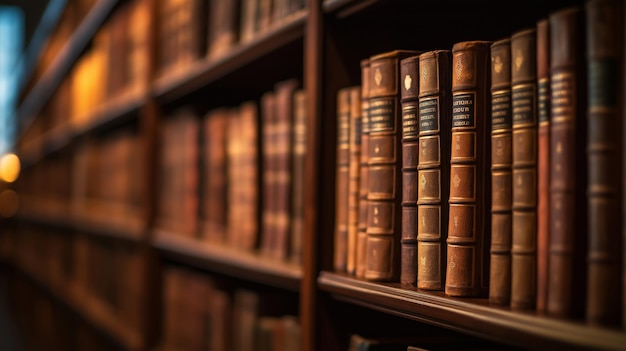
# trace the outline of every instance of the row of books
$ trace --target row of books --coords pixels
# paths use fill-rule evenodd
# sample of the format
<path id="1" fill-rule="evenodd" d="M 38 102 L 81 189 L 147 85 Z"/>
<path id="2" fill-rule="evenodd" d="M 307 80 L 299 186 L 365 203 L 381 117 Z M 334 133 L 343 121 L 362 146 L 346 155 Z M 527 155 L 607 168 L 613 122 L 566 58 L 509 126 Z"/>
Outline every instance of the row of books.
<path id="1" fill-rule="evenodd" d="M 260 251 L 263 256 L 297 263 L 301 261 L 301 244 L 303 213 L 302 195 L 304 160 L 306 148 L 305 129 L 305 95 L 294 78 L 276 83 L 275 88 L 263 94 L 259 103 L 255 100 L 246 101 L 235 107 L 218 107 L 201 115 L 188 106 L 180 107 L 164 119 L 160 141 L 159 190 L 157 228 L 197 238 L 208 243 L 226 245 L 250 252 Z"/>
<path id="2" fill-rule="evenodd" d="M 19 267 L 49 286 L 53 287 L 67 299 L 81 299 L 97 301 L 99 305 L 106 306 L 128 329 L 139 330 L 143 323 L 141 298 L 142 298 L 143 263 L 138 248 L 131 243 L 100 239 L 95 237 L 80 235 L 70 235 L 64 230 L 52 231 L 48 228 L 35 225 L 23 225 L 11 232 L 5 232 L 5 246 L 9 246 L 9 254 Z"/>
<path id="3" fill-rule="evenodd" d="M 220 58 L 234 48 L 237 43 L 246 43 L 285 21 L 288 17 L 306 8 L 306 1 L 300 0 L 235 0 L 231 1 L 213 0 L 167 0 L 159 2 L 158 15 L 159 23 L 158 36 L 160 44 L 158 52 L 158 63 L 161 74 L 165 75 L 184 69 L 189 63 L 206 57 L 211 60 Z"/>
<path id="4" fill-rule="evenodd" d="M 163 287 L 163 299 L 164 312 L 160 348 L 164 350 L 261 351 L 288 351 L 300 349 L 300 328 L 298 318 L 289 314 L 281 314 L 272 309 L 281 304 L 281 297 L 274 293 L 258 292 L 242 288 L 226 289 L 219 286 L 211 276 L 181 267 L 169 266 L 164 270 Z"/>
<path id="5" fill-rule="evenodd" d="M 373 281 L 395 281 L 424 290 L 444 290 L 448 296 L 489 297 L 490 302 L 518 309 L 536 309 L 557 316 L 584 318 L 592 324 L 621 325 L 623 253 L 623 115 L 624 26 L 622 1 L 592 0 L 583 5 L 564 8 L 539 21 L 535 27 L 523 29 L 497 41 L 459 41 L 449 50 L 387 52 L 362 60 L 362 85 L 341 89 L 337 95 L 337 134 L 335 270 Z"/>

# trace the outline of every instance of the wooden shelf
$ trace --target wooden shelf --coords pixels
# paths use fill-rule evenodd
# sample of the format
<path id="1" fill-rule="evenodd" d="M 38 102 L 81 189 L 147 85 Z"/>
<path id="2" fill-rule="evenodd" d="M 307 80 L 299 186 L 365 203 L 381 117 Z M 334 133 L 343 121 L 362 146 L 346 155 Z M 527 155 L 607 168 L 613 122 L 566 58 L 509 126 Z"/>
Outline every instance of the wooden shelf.
<path id="1" fill-rule="evenodd" d="M 98 0 L 74 32 L 71 38 L 65 44 L 57 56 L 18 107 L 17 115 L 17 119 L 23 123 L 37 115 L 51 95 L 55 91 L 88 44 L 114 8 L 119 0 Z"/>
<path id="2" fill-rule="evenodd" d="M 26 269 L 15 264 L 13 265 L 19 273 L 20 273 L 40 289 L 67 308 L 74 314 L 94 328 L 100 333 L 125 350 L 134 351 L 143 349 L 143 343 L 142 339 L 138 333 L 130 328 L 127 328 L 119 319 L 111 308 L 101 301 L 81 291 L 76 285 L 71 283 L 59 284 L 53 284 L 49 282 L 45 282 L 35 274 Z"/>
<path id="3" fill-rule="evenodd" d="M 211 84 L 272 52 L 276 51 L 290 43 L 303 38 L 304 26 L 307 16 L 307 11 L 300 11 L 291 15 L 266 32 L 260 34 L 249 42 L 236 44 L 234 48 L 226 54 L 216 59 L 207 57 L 187 66 L 185 70 L 179 70 L 158 78 L 154 84 L 152 94 L 161 101 L 167 103 L 182 97 L 203 87 Z"/>
<path id="4" fill-rule="evenodd" d="M 382 1 L 383 0 L 325 0 L 322 5 L 324 13 L 335 13 L 337 17 L 342 18 L 355 14 L 362 10 Z"/>
<path id="5" fill-rule="evenodd" d="M 401 288 L 399 284 L 381 284 L 364 281 L 340 274 L 322 271 L 317 281 L 321 290 L 327 291 L 338 299 L 395 315 L 418 321 L 425 322 L 514 346 L 532 349 L 602 350 L 626 350 L 626 334 L 621 330 L 602 329 L 571 321 L 565 321 L 546 316 L 542 316 L 535 312 L 512 311 L 506 308 L 489 305 L 487 299 L 463 299 L 447 297 L 441 292 L 423 292 L 412 289 Z"/>
<path id="6" fill-rule="evenodd" d="M 197 268 L 204 269 L 231 276 L 294 291 L 299 291 L 302 272 L 300 267 L 279 261 L 268 259 L 252 253 L 237 250 L 226 246 L 204 243 L 196 239 L 161 231 L 155 231 L 154 246 L 168 258 Z"/>
<path id="7" fill-rule="evenodd" d="M 125 240 L 133 242 L 141 242 L 145 237 L 141 222 L 138 218 L 133 218 L 129 217 L 122 220 L 112 221 L 107 221 L 106 218 L 96 218 L 84 216 L 74 216 L 73 222 L 73 228 L 79 232 L 82 233 L 104 237 Z"/>
<path id="8" fill-rule="evenodd" d="M 87 118 L 85 123 L 73 125 L 73 137 L 76 138 L 94 131 L 100 131 L 123 123 L 130 122 L 137 119 L 139 109 L 145 103 L 147 96 L 147 90 L 143 91 L 130 91 L 119 95 L 109 100 L 94 110 L 92 114 Z"/>

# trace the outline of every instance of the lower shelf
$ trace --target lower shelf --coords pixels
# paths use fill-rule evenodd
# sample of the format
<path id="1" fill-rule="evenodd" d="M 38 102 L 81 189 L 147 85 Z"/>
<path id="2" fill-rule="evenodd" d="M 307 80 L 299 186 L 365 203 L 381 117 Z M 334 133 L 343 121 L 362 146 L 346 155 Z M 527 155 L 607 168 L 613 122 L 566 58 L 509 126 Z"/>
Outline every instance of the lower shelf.
<path id="1" fill-rule="evenodd" d="M 518 347 L 533 349 L 602 350 L 626 350 L 626 332 L 589 326 L 582 323 L 560 320 L 533 312 L 512 311 L 507 308 L 489 305 L 486 299 L 463 299 L 448 297 L 441 292 L 424 292 L 413 289 L 402 288 L 399 284 L 383 284 L 359 280 L 349 276 L 330 272 L 322 272 L 317 280 L 321 290 L 328 292 L 337 299 L 406 318 L 439 326 Z"/>
<path id="2" fill-rule="evenodd" d="M 144 346 L 142 338 L 136 331 L 126 327 L 107 305 L 95 298 L 84 293 L 73 284 L 52 284 L 44 281 L 35 274 L 22 267 L 12 264 L 16 271 L 24 276 L 36 286 L 55 300 L 59 302 L 82 320 L 91 326 L 104 336 L 120 346 L 121 349 L 130 351 L 143 350 Z"/>

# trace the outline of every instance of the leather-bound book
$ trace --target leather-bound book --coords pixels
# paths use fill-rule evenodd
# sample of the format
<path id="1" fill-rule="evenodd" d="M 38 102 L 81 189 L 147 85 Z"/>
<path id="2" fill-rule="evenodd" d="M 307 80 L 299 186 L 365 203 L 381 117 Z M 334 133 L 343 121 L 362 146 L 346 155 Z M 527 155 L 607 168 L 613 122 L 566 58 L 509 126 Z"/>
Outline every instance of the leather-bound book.
<path id="1" fill-rule="evenodd" d="M 443 290 L 445 284 L 446 262 L 446 247 L 448 207 L 446 201 L 449 195 L 449 173 L 451 120 L 452 102 L 451 98 L 452 66 L 452 56 L 450 50 L 435 50 L 420 54 L 419 115 L 419 154 L 418 161 L 417 238 L 418 259 L 417 288 L 428 290 Z M 428 174 L 435 174 L 435 177 L 427 177 Z"/>
<path id="2" fill-rule="evenodd" d="M 334 252 L 334 270 L 340 272 L 345 272 L 347 269 L 347 252 L 348 230 L 348 194 L 349 172 L 349 136 L 350 132 L 349 128 L 350 112 L 350 87 L 341 88 L 337 93 L 337 137 L 336 152 L 335 215 Z"/>
<path id="3" fill-rule="evenodd" d="M 621 282 L 622 259 L 621 255 L 622 235 L 621 220 L 622 168 L 623 116 L 624 2 L 617 0 L 591 0 L 586 3 L 587 69 L 588 84 L 587 97 L 588 104 L 587 111 L 587 144 L 589 177 L 587 186 L 589 231 L 587 297 L 586 318 L 589 323 L 609 326 L 619 325 L 623 290 Z"/>
<path id="4" fill-rule="evenodd" d="M 256 247 L 259 236 L 260 183 L 259 148 L 258 105 L 253 101 L 246 101 L 230 113 L 227 130 L 227 162 L 228 168 L 227 181 L 229 209 L 227 213 L 228 219 L 228 241 L 230 245 L 246 251 L 251 251 Z M 242 218 L 250 219 L 244 221 Z"/>
<path id="5" fill-rule="evenodd" d="M 220 108 L 208 112 L 204 118 L 202 139 L 204 148 L 202 156 L 203 166 L 202 178 L 201 182 L 203 191 L 202 204 L 202 215 L 203 223 L 202 236 L 207 242 L 222 243 L 225 241 L 225 237 L 227 221 L 227 176 L 226 141 L 229 112 L 227 109 Z"/>
<path id="6" fill-rule="evenodd" d="M 585 85 L 584 64 L 584 36 L 582 30 L 582 7 L 572 6 L 550 14 L 551 101 L 550 210 L 550 246 L 548 300 L 547 311 L 552 315 L 564 317 L 582 316 L 585 304 L 585 292 L 586 268 L 585 257 L 587 236 L 585 195 L 586 179 L 586 140 L 584 123 L 585 103 L 584 89 Z"/>
<path id="7" fill-rule="evenodd" d="M 419 66 L 419 54 L 402 60 L 400 64 L 402 123 L 402 201 L 401 250 L 400 283 L 406 285 L 417 286 L 417 223 L 418 173 L 417 169 L 418 159 L 418 138 L 419 134 L 418 121 Z"/>
<path id="8" fill-rule="evenodd" d="M 480 296 L 487 293 L 489 269 L 489 251 L 485 245 L 489 243 L 490 195 L 489 169 L 490 149 L 489 141 L 490 119 L 490 49 L 491 41 L 467 41 L 454 44 L 452 51 L 452 109 L 449 212 L 447 247 L 447 267 L 445 293 L 451 296 Z"/>
<path id="9" fill-rule="evenodd" d="M 508 37 L 494 42 L 491 46 L 491 179 L 492 186 L 491 199 L 491 232 L 492 238 L 490 248 L 490 267 L 489 302 L 497 304 L 508 305 L 511 297 L 511 273 L 512 201 L 512 148 L 511 71 L 511 41 Z"/>
<path id="10" fill-rule="evenodd" d="M 512 68 L 513 147 L 513 216 L 512 249 L 512 273 L 511 308 L 532 309 L 536 304 L 536 284 L 537 222 L 537 89 L 536 62 L 536 28 L 531 28 L 516 32 L 511 36 Z"/>
<path id="11" fill-rule="evenodd" d="M 233 46 L 236 43 L 239 25 L 238 20 L 240 10 L 238 1 L 209 0 L 208 42 L 208 48 L 207 52 L 210 58 L 217 58 L 228 52 Z"/>
<path id="12" fill-rule="evenodd" d="M 359 197 L 359 219 L 356 249 L 356 268 L 355 275 L 360 278 L 364 277 L 367 264 L 366 244 L 367 238 L 367 208 L 368 182 L 369 170 L 368 168 L 369 146 L 369 59 L 364 59 L 360 61 L 361 69 L 361 113 L 362 117 L 361 140 L 360 168 Z"/>
<path id="13" fill-rule="evenodd" d="M 290 251 L 290 261 L 297 264 L 302 263 L 302 245 L 304 226 L 304 214 L 303 189 L 306 185 L 304 182 L 304 170 L 307 151 L 306 147 L 307 141 L 307 133 L 306 122 L 307 118 L 306 111 L 306 93 L 302 88 L 294 92 L 293 99 L 294 122 L 292 131 L 293 137 L 292 174 L 291 230 Z"/>
<path id="14" fill-rule="evenodd" d="M 264 93 L 261 98 L 261 113 L 262 149 L 262 208 L 261 213 L 262 217 L 260 251 L 264 256 L 272 256 L 276 235 L 275 231 L 276 227 L 276 197 L 273 193 L 276 191 L 275 172 L 277 167 L 276 148 L 276 93 L 272 90 Z"/>
<path id="15" fill-rule="evenodd" d="M 291 171 L 292 161 L 293 95 L 299 84 L 297 80 L 293 79 L 277 82 L 274 89 L 276 96 L 276 120 L 274 134 L 275 142 L 272 156 L 275 158 L 275 167 L 272 172 L 273 181 L 275 190 L 271 195 L 274 199 L 275 203 L 274 214 L 274 233 L 275 237 L 273 241 L 272 257 L 281 260 L 287 259 L 290 242 L 291 201 L 292 185 Z"/>
<path id="16" fill-rule="evenodd" d="M 359 203 L 360 169 L 361 137 L 361 126 L 362 122 L 361 109 L 361 86 L 353 86 L 350 90 L 350 98 L 349 155 L 349 168 L 348 201 L 348 229 L 347 252 L 347 273 L 354 275 L 356 271 L 356 258 L 359 218 Z"/>
<path id="17" fill-rule="evenodd" d="M 538 124 L 538 158 L 537 181 L 538 191 L 537 214 L 537 295 L 536 310 L 545 312 L 547 304 L 549 253 L 550 217 L 550 142 L 550 55 L 549 19 L 541 19 L 537 24 L 536 40 L 537 46 L 536 50 L 537 58 L 537 84 Z"/>
<path id="18" fill-rule="evenodd" d="M 419 54 L 419 51 L 395 50 L 370 57 L 370 66 L 369 113 L 370 129 L 368 166 L 369 170 L 368 189 L 368 221 L 366 247 L 367 263 L 365 274 L 366 279 L 376 281 L 395 281 L 399 278 L 400 264 L 401 204 L 402 177 L 401 165 L 401 134 L 402 120 L 400 106 L 400 61 L 405 58 Z"/>

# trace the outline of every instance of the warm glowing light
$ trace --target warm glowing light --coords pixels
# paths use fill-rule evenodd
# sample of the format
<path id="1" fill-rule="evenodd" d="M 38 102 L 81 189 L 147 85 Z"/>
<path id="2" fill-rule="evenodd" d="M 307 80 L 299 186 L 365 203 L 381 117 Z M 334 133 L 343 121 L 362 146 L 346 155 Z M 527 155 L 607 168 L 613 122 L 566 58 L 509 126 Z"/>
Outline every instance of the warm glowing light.
<path id="1" fill-rule="evenodd" d="M 15 181 L 18 177 L 20 172 L 20 159 L 14 154 L 10 153 L 4 155 L 0 160 L 0 179 L 6 182 L 11 183 Z"/>

